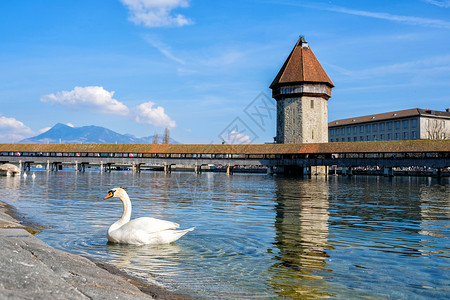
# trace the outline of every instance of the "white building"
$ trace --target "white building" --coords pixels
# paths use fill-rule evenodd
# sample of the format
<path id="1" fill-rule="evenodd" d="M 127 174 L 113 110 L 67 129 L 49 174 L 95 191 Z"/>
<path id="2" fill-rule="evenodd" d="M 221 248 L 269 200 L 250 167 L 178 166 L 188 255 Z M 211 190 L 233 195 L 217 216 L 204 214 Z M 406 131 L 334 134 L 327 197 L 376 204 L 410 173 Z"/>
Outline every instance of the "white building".
<path id="1" fill-rule="evenodd" d="M 445 111 L 438 111 L 415 108 L 404 110 L 339 120 L 328 123 L 328 130 L 329 142 L 347 142 L 366 141 L 399 140 L 436 139 L 450 139 L 450 108 Z"/>

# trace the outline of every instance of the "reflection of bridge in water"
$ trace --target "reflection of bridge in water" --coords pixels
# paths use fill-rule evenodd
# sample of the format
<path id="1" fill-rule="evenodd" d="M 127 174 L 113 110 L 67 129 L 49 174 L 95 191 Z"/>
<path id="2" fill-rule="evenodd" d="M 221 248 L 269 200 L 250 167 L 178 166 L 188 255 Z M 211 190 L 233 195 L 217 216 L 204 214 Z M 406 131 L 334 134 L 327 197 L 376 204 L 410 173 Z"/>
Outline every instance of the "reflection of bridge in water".
<path id="1" fill-rule="evenodd" d="M 223 166 L 230 173 L 235 166 L 267 168 L 267 172 L 283 172 L 303 174 L 319 172 L 319 168 L 334 166 L 342 169 L 343 174 L 351 174 L 354 168 L 363 167 L 376 167 L 384 170 L 385 175 L 393 175 L 393 167 L 410 167 L 433 168 L 439 175 L 450 166 L 450 140 L 417 140 L 415 141 L 391 141 L 369 142 L 334 143 L 292 144 L 237 145 L 155 145 L 133 144 L 0 144 L 0 162 L 20 164 L 27 171 L 31 166 L 39 164 L 45 166 L 49 170 L 57 170 L 65 166 L 74 167 L 78 170 L 83 170 L 87 167 L 98 166 L 103 170 L 109 170 L 120 167 L 128 167 L 138 172 L 144 168 L 159 166 L 166 172 L 170 172 L 173 165 L 193 168 L 197 173 L 207 166 Z"/>

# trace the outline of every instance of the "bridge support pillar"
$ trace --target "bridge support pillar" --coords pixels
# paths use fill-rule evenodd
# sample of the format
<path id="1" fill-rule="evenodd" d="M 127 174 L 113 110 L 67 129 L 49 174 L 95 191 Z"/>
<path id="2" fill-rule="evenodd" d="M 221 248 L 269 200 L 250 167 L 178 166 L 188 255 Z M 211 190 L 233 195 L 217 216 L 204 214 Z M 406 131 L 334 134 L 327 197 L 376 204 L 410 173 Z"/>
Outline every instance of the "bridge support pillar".
<path id="1" fill-rule="evenodd" d="M 201 165 L 197 165 L 197 163 L 194 167 L 194 173 L 196 174 L 200 174 L 201 172 Z"/>
<path id="2" fill-rule="evenodd" d="M 393 177 L 394 175 L 394 171 L 393 167 L 385 167 L 384 170 L 384 176 L 387 177 Z"/>
<path id="3" fill-rule="evenodd" d="M 166 174 L 170 174 L 171 172 L 171 165 L 167 164 L 165 164 L 164 167 L 164 173 Z"/>
<path id="4" fill-rule="evenodd" d="M 328 166 L 311 166 L 311 175 L 324 176 L 328 175 Z"/>
<path id="5" fill-rule="evenodd" d="M 304 166 L 303 166 L 302 169 L 302 176 L 304 177 L 308 176 L 308 170 L 309 172 L 308 167 Z"/>
<path id="6" fill-rule="evenodd" d="M 233 173 L 233 166 L 227 166 L 227 175 L 232 175 Z"/>
<path id="7" fill-rule="evenodd" d="M 49 172 L 50 170 L 50 164 L 49 160 L 47 160 L 46 171 Z"/>
<path id="8" fill-rule="evenodd" d="M 23 167 L 24 171 L 30 171 L 31 167 L 31 163 L 29 162 L 24 162 Z"/>
<path id="9" fill-rule="evenodd" d="M 274 172 L 274 168 L 272 167 L 268 167 L 267 169 L 267 173 L 268 175 L 272 175 Z"/>
<path id="10" fill-rule="evenodd" d="M 75 161 L 75 172 L 76 172 L 80 171 L 77 169 L 79 169 L 78 165 L 78 161 Z"/>
<path id="11" fill-rule="evenodd" d="M 346 168 L 348 167 L 343 167 L 342 170 L 342 175 L 345 176 L 350 176 L 354 175 L 352 173 L 352 168 L 350 167 Z"/>
<path id="12" fill-rule="evenodd" d="M 57 172 L 59 168 L 59 164 L 56 162 L 52 163 L 52 165 L 51 170 L 56 172 L 56 170 Z"/>
<path id="13" fill-rule="evenodd" d="M 441 178 L 442 176 L 442 172 L 440 168 L 436 168 L 438 169 L 434 169 L 432 175 L 434 177 L 436 177 Z"/>

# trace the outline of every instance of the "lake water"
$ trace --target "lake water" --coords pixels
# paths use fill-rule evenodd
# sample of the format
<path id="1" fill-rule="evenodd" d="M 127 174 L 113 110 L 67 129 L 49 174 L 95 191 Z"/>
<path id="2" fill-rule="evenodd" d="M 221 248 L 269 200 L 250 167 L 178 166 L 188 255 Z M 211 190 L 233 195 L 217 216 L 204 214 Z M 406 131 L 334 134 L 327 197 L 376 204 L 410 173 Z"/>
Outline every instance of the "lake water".
<path id="1" fill-rule="evenodd" d="M 39 238 L 56 248 L 102 260 L 150 282 L 158 284 L 176 292 L 204 299 L 293 299 L 352 298 L 375 299 L 383 298 L 400 299 L 448 299 L 450 295 L 450 179 L 399 177 L 392 178 L 359 176 L 300 179 L 263 175 L 243 175 L 175 173 L 167 174 L 152 172 L 137 174 L 129 172 L 114 172 L 110 173 L 61 171 L 52 173 L 36 171 L 36 178 L 0 177 L 0 190 L 4 201 L 14 206 L 30 220 L 51 227 L 38 234 Z M 106 232 L 109 226 L 121 216 L 123 206 L 117 198 L 102 200 L 108 190 L 117 186 L 127 187 L 133 206 L 132 217 L 149 216 L 177 222 L 184 228 L 196 226 L 195 231 L 189 233 L 173 244 L 160 246 L 107 245 Z"/>

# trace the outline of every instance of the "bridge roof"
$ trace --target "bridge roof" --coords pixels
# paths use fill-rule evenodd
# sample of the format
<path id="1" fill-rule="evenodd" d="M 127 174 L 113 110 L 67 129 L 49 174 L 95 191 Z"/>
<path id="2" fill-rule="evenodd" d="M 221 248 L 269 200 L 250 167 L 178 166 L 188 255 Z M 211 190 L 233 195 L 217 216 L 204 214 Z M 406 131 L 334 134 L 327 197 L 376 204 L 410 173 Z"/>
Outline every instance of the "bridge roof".
<path id="1" fill-rule="evenodd" d="M 272 154 L 319 154 L 342 153 L 376 153 L 425 152 L 450 152 L 450 140 L 415 140 L 413 141 L 393 141 L 359 142 L 325 143 L 295 144 L 255 144 L 239 145 L 205 144 L 0 144 L 0 152 L 39 152 L 76 153 L 137 153 L 160 154 Z"/>

